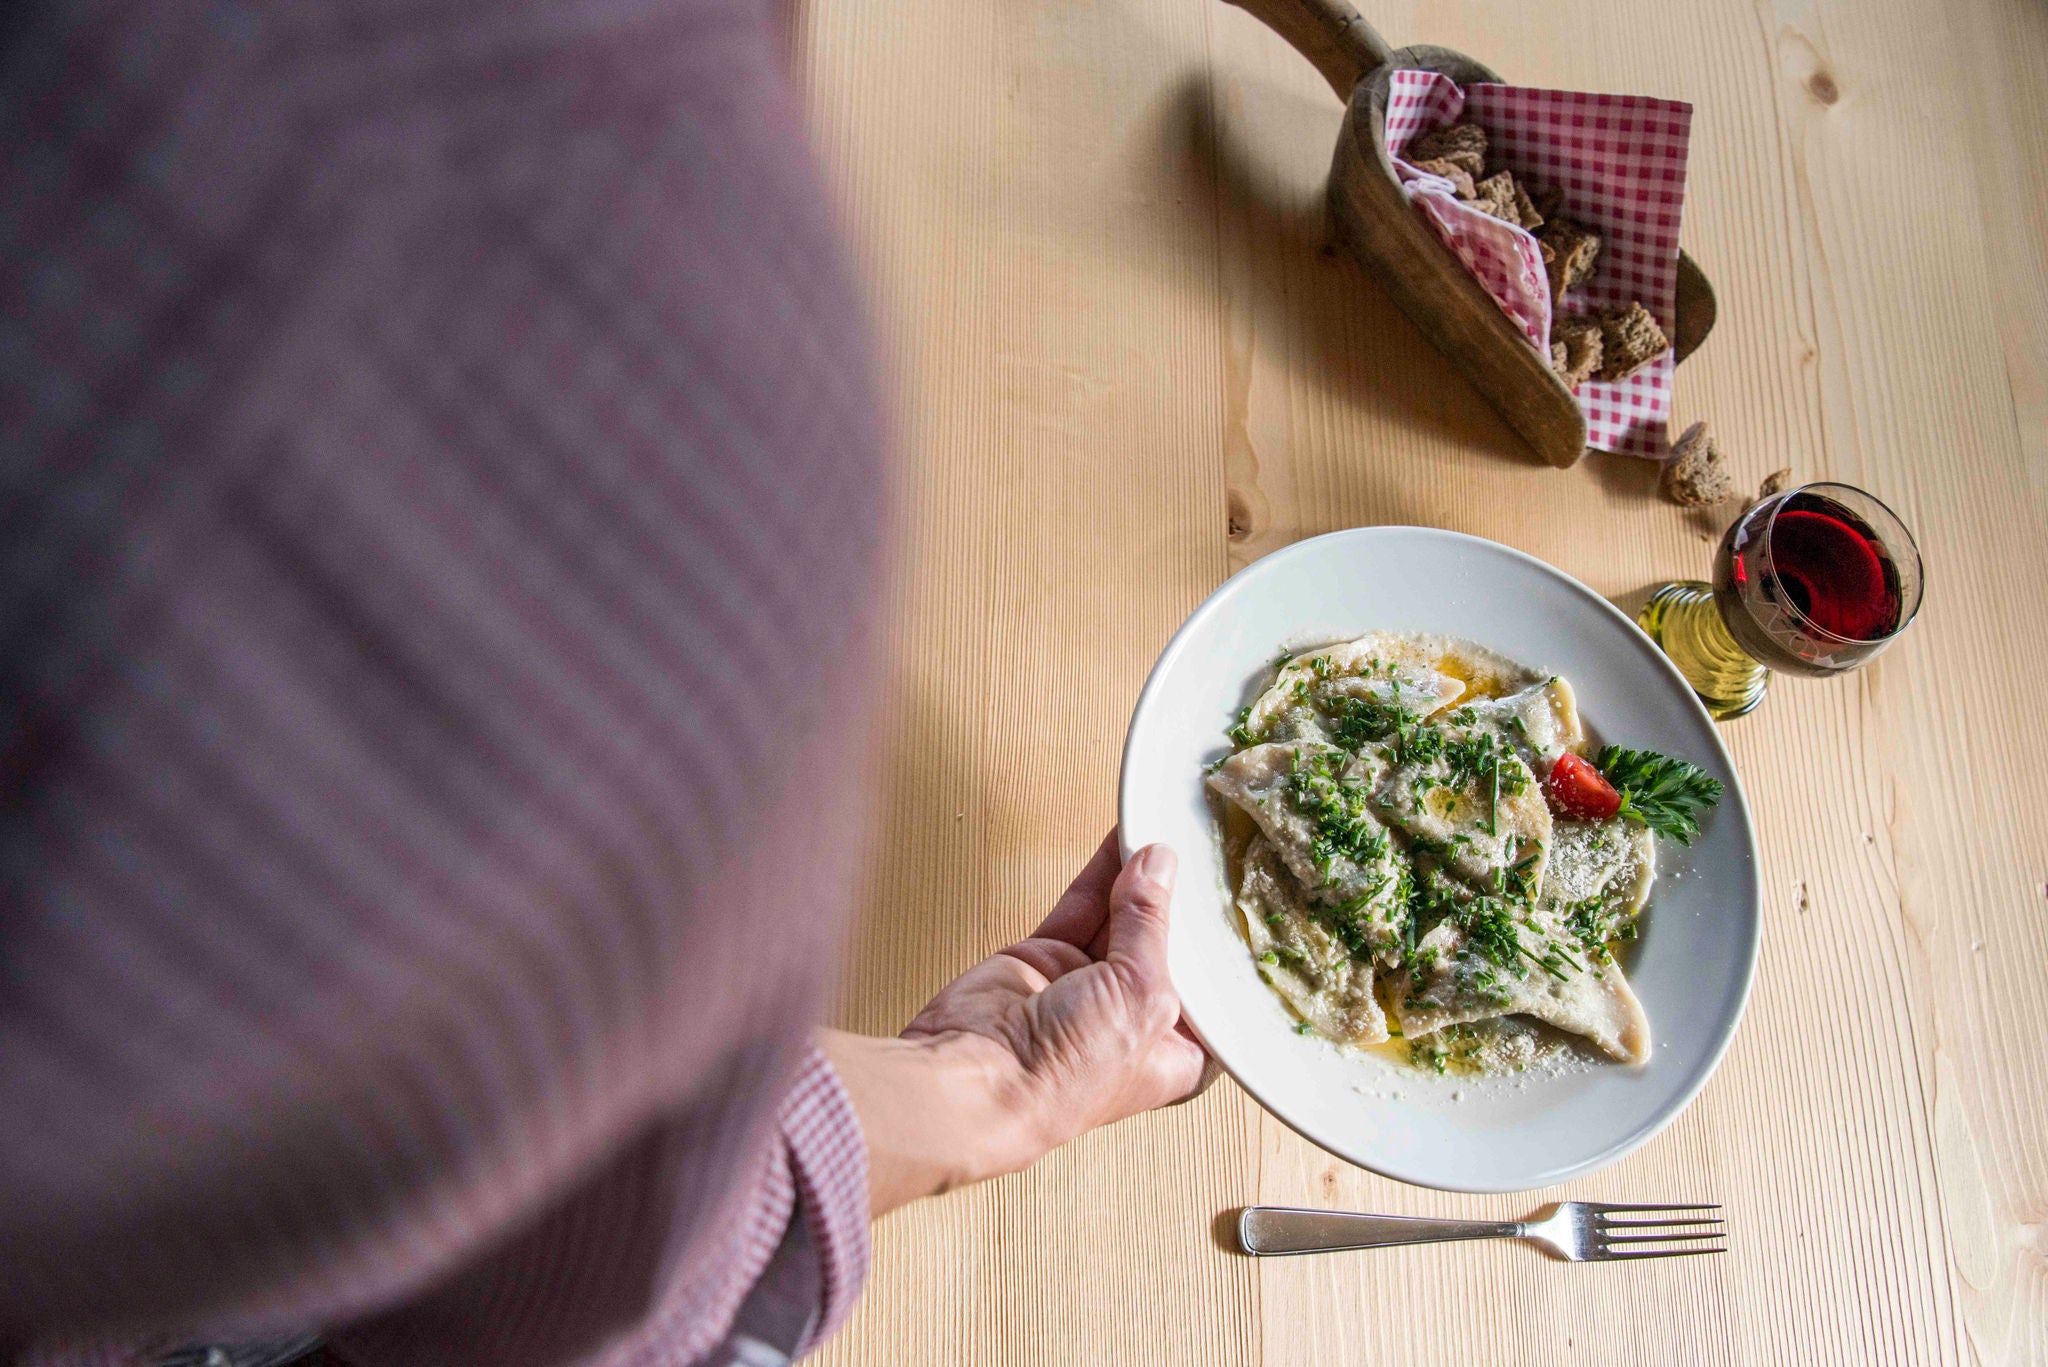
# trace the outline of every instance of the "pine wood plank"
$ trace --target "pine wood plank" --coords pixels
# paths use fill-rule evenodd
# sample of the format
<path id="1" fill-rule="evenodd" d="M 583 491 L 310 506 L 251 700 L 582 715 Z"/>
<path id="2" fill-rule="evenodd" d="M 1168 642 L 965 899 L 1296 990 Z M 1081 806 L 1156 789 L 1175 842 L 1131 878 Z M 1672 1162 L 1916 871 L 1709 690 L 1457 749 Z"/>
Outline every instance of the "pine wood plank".
<path id="1" fill-rule="evenodd" d="M 844 1019 L 865 1030 L 898 1029 L 938 985 L 1034 924 L 1114 819 L 1113 781 L 1129 709 L 1160 642 L 1223 574 L 1221 474 L 1216 445 L 1213 221 L 1171 83 L 1200 64 L 1204 12 L 1182 4 L 1081 11 L 918 4 L 810 8 L 799 39 L 825 164 L 834 169 L 889 359 L 903 465 L 899 488 L 900 589 L 892 625 L 895 697 L 882 726 L 886 772 L 868 914 L 849 957 Z M 822 1362 L 1156 1361 L 1249 1362 L 1252 1269 L 1156 1211 L 1212 1212 L 1247 1189 L 1249 1103 L 1222 1089 L 1194 1105 L 1091 1137 L 1029 1173 L 902 1212 L 878 1230 L 874 1297 Z M 1046 1310 L 1069 1305 L 1087 1287 L 1087 1313 Z M 1161 1288 L 1202 1286 L 1198 1303 Z"/>
<path id="2" fill-rule="evenodd" d="M 1679 375 L 1677 418 L 1709 417 L 1748 481 L 1780 466 L 1868 485 L 1914 525 L 1930 562 L 1928 606 L 1906 641 L 1855 680 L 1781 683 L 1762 711 L 1726 730 L 1762 825 L 1767 939 L 1749 1019 L 1715 1082 L 1665 1136 L 1600 1178 L 1525 1198 L 1462 1198 L 1401 1187 L 1338 1164 L 1262 1114 L 1226 1081 L 1193 1105 L 1096 1135 L 1032 1173 L 908 1210 L 882 1223 L 872 1290 L 825 1363 L 1594 1361 L 2034 1363 L 2048 1358 L 2048 816 L 2031 684 L 2048 670 L 2048 19 L 2033 0 L 1421 5 L 1369 5 L 1388 38 L 1458 47 L 1528 84 L 1659 93 L 1697 106 L 1685 239 L 1720 291 L 1720 327 Z M 862 1029 L 894 1029 L 946 977 L 1029 925 L 1110 817 L 1122 724 L 1152 656 L 1182 615 L 1227 573 L 1299 537 L 1342 526 L 1415 521 L 1488 535 L 1546 558 L 1627 605 L 1656 580 L 1702 572 L 1714 528 L 1655 501 L 1651 468 L 1597 455 L 1570 472 L 1541 468 L 1353 264 L 1322 251 L 1321 184 L 1342 109 L 1312 69 L 1246 14 L 1215 2 L 1134 0 L 1094 7 L 848 1 L 799 9 L 791 27 L 826 165 L 872 291 L 898 411 L 901 580 L 891 620 L 895 681 L 882 726 L 885 777 L 865 917 L 850 950 L 842 1017 Z M 1565 1269 L 1515 1247 L 1477 1246 L 1252 1263 L 1217 1249 L 1212 1218 L 1251 1199 L 1433 1214 L 1501 1215 L 1562 1194 L 1723 1200 L 1738 1231 L 1729 1256 L 1632 1268 Z"/>

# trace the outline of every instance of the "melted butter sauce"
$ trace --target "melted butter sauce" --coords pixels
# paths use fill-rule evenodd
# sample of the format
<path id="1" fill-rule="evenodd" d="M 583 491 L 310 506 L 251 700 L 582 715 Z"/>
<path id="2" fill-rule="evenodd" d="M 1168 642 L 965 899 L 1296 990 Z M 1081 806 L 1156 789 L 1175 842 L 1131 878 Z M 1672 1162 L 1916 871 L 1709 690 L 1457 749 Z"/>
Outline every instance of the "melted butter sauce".
<path id="1" fill-rule="evenodd" d="M 1503 697 L 1516 690 L 1516 683 L 1499 673 L 1475 666 L 1475 662 L 1464 659 L 1455 654 L 1447 653 L 1436 658 L 1433 667 L 1439 672 L 1457 681 L 1463 686 L 1462 691 L 1430 717 L 1437 718 L 1471 701 Z"/>

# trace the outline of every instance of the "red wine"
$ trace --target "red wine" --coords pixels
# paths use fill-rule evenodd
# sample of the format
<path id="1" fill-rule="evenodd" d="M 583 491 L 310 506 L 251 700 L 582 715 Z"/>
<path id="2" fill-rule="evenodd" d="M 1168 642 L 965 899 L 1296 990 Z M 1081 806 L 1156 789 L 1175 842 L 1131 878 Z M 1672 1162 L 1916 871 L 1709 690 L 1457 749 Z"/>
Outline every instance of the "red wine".
<path id="1" fill-rule="evenodd" d="M 1823 631 L 1849 641 L 1869 641 L 1887 636 L 1899 626 L 1901 599 L 1898 575 L 1882 545 L 1868 524 L 1837 502 L 1820 494 L 1796 494 L 1779 511 L 1769 534 L 1770 560 L 1786 600 Z"/>
<path id="2" fill-rule="evenodd" d="M 1776 505 L 1759 505 L 1732 526 L 1716 559 L 1715 592 L 1724 622 L 1746 654 L 1772 667 L 1810 674 L 1832 673 L 1859 665 L 1878 652 L 1904 626 L 1919 598 L 1919 567 L 1909 536 L 1881 503 L 1841 486 L 1820 486 L 1843 491 L 1840 499 L 1812 487 L 1794 492 Z M 1909 555 L 1909 566 L 1904 572 L 1872 517 L 1885 521 Z"/>

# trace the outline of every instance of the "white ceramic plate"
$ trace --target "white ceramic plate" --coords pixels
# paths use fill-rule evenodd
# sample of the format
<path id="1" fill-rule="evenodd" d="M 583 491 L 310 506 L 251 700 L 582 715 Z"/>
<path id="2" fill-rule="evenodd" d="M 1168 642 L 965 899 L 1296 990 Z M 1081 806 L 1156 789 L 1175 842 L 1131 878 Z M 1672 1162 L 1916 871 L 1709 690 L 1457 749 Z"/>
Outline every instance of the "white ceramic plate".
<path id="1" fill-rule="evenodd" d="M 1123 852 L 1160 840 L 1181 855 L 1170 943 L 1171 972 L 1191 1025 L 1224 1067 L 1273 1114 L 1328 1151 L 1388 1177 L 1453 1191 L 1494 1192 L 1538 1188 L 1602 1169 L 1649 1140 L 1679 1113 L 1707 1081 L 1728 1045 L 1746 1003 L 1760 938 L 1756 844 L 1744 794 L 1712 721 L 1674 667 L 1628 618 L 1576 580 L 1514 549 L 1470 536 L 1419 527 L 1381 527 L 1338 532 L 1298 543 L 1262 559 L 1225 583 L 1182 625 L 1155 665 L 1136 705 L 1124 752 L 1119 799 Z M 1601 1064 L 1560 1076 L 1440 1077 L 1292 1031 L 1294 1018 L 1261 980 L 1233 918 L 1216 822 L 1202 785 L 1207 765 L 1231 749 L 1224 733 L 1278 653 L 1372 630 L 1412 630 L 1461 636 L 1572 682 L 1588 729 L 1596 739 L 1658 750 L 1696 763 L 1723 782 L 1726 793 L 1691 849 L 1660 840 L 1659 875 L 1630 974 L 1653 1027 L 1653 1054 L 1640 1068 Z"/>

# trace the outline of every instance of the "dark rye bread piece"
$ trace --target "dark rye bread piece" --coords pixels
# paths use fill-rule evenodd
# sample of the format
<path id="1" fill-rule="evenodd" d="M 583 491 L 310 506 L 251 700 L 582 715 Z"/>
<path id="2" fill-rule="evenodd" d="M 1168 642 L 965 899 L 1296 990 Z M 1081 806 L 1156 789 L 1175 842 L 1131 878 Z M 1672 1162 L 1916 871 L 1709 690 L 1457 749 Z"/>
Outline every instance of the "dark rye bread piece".
<path id="1" fill-rule="evenodd" d="M 1540 210 L 1538 203 L 1530 194 L 1525 183 L 1517 178 L 1511 181 L 1520 226 L 1532 233 L 1542 228 L 1546 222 L 1548 215 Z"/>
<path id="2" fill-rule="evenodd" d="M 1455 193 L 1460 200 L 1473 200 L 1475 193 L 1475 184 L 1472 175 L 1462 166 L 1441 158 L 1411 162 L 1419 170 L 1439 176 L 1452 182 Z"/>
<path id="3" fill-rule="evenodd" d="M 1543 239 L 1556 255 L 1546 263 L 1554 301 L 1592 276 L 1602 243 L 1601 236 L 1566 218 L 1553 218 L 1544 226 Z"/>
<path id="4" fill-rule="evenodd" d="M 1669 349 L 1670 342 L 1647 309 L 1639 302 L 1633 302 L 1625 308 L 1610 311 L 1602 317 L 1602 359 L 1599 373 L 1601 380 L 1622 381 L 1642 370 Z"/>
<path id="5" fill-rule="evenodd" d="M 1460 122 L 1420 135 L 1407 146 L 1405 159 L 1416 165 L 1423 160 L 1442 160 L 1462 168 L 1475 182 L 1484 175 L 1488 141 L 1484 128 L 1472 123 Z"/>
<path id="6" fill-rule="evenodd" d="M 1501 171 L 1476 184 L 1472 203 L 1491 216 L 1533 232 L 1545 222 L 1524 186 L 1509 171 Z"/>
<path id="7" fill-rule="evenodd" d="M 1567 386 L 1575 389 L 1600 369 L 1603 349 L 1603 328 L 1600 320 L 1592 317 L 1569 315 L 1554 315 L 1551 335 L 1553 367 Z"/>
<path id="8" fill-rule="evenodd" d="M 1510 223 L 1518 222 L 1512 178 L 1510 173 L 1504 171 L 1476 182 L 1472 205 L 1489 215 Z"/>

